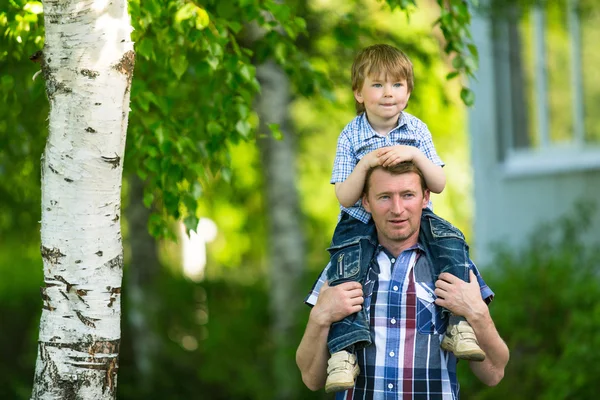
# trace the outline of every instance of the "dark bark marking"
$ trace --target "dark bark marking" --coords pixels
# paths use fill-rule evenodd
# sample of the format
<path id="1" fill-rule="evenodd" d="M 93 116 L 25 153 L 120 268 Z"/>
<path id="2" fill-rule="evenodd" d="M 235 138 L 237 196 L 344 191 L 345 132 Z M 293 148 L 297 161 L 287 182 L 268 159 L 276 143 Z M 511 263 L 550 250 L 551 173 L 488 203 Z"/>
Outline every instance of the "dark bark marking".
<path id="1" fill-rule="evenodd" d="M 53 173 L 58 174 L 58 171 L 56 169 L 55 170 L 51 164 L 48 164 L 48 167 Z"/>
<path id="2" fill-rule="evenodd" d="M 59 291 L 63 297 L 67 300 L 69 300 L 69 298 L 66 294 L 66 293 L 61 290 L 59 290 Z"/>
<path id="3" fill-rule="evenodd" d="M 83 75 L 91 79 L 95 79 L 98 75 L 99 77 L 99 72 L 87 69 L 83 69 L 79 72 Z"/>
<path id="4" fill-rule="evenodd" d="M 103 252 L 101 251 L 99 251 L 95 253 L 97 256 L 101 257 L 103 254 Z"/>
<path id="5" fill-rule="evenodd" d="M 95 103 L 94 104 L 94 105 L 99 106 L 102 104 L 98 102 L 97 102 Z"/>
<path id="6" fill-rule="evenodd" d="M 50 249 L 42 245 L 41 248 L 41 254 L 43 259 L 45 259 L 54 264 L 60 264 L 59 259 L 66 256 L 66 255 L 62 253 L 59 249 L 55 248 Z"/>
<path id="7" fill-rule="evenodd" d="M 106 267 L 113 268 L 117 267 L 121 269 L 122 269 L 123 265 L 123 255 L 121 254 L 108 261 L 103 265 Z"/>
<path id="8" fill-rule="evenodd" d="M 101 156 L 101 158 L 103 161 L 108 163 L 112 165 L 112 169 L 113 169 L 117 168 L 120 164 L 120 161 L 121 159 L 116 153 L 114 157 L 109 157 Z"/>
<path id="9" fill-rule="evenodd" d="M 119 72 L 125 74 L 128 78 L 128 80 L 131 80 L 134 68 L 135 60 L 135 52 L 131 50 L 126 52 L 120 60 L 113 68 Z"/>
<path id="10" fill-rule="evenodd" d="M 121 294 L 121 287 L 115 288 L 107 287 L 107 290 L 109 290 L 111 294 L 110 299 L 110 300 L 107 306 L 111 309 L 115 300 L 116 302 L 117 296 Z"/>
<path id="11" fill-rule="evenodd" d="M 120 218 L 118 214 L 112 219 L 112 222 L 117 222 Z"/>
<path id="12" fill-rule="evenodd" d="M 58 201 L 54 200 L 50 200 L 50 204 L 53 206 L 57 205 L 58 203 Z"/>
<path id="13" fill-rule="evenodd" d="M 49 311 L 53 311 L 57 308 L 52 307 L 50 304 L 50 299 L 46 292 L 46 287 L 40 287 L 40 291 L 43 302 L 43 309 L 45 309 Z"/>
<path id="14" fill-rule="evenodd" d="M 94 129 L 90 127 L 88 127 L 84 130 L 87 132 L 91 133 L 95 133 L 98 132 Z"/>
<path id="15" fill-rule="evenodd" d="M 68 178 L 64 178 L 65 181 L 69 183 L 73 182 L 73 180 Z"/>
<path id="16" fill-rule="evenodd" d="M 37 63 L 42 63 L 44 58 L 43 52 L 42 50 L 38 50 L 29 57 L 30 60 Z"/>
<path id="17" fill-rule="evenodd" d="M 72 284 L 65 280 L 62 276 L 58 275 L 54 275 L 54 278 L 59 281 L 65 284 L 67 292 L 70 292 L 73 286 L 77 286 L 73 284 Z"/>
<path id="18" fill-rule="evenodd" d="M 78 264 L 79 264 L 83 261 L 81 260 L 77 260 L 73 263 Z"/>
<path id="19" fill-rule="evenodd" d="M 46 211 L 51 211 L 51 209 L 50 208 L 46 208 Z"/>
<path id="20" fill-rule="evenodd" d="M 76 310 L 75 309 L 75 313 L 80 320 L 83 324 L 89 327 L 96 328 L 94 321 L 98 321 L 99 319 L 90 318 L 83 316 L 84 315 L 80 312 Z"/>

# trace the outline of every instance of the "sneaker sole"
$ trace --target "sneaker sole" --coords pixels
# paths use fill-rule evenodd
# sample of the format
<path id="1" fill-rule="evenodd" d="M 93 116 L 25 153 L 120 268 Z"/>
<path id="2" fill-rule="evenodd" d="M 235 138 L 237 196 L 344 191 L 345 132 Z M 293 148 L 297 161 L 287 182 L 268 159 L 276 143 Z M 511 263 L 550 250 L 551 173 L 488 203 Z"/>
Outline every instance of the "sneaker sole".
<path id="1" fill-rule="evenodd" d="M 327 393 L 331 393 L 341 391 L 343 391 L 354 388 L 354 381 L 351 382 L 337 382 L 334 384 L 326 384 L 325 388 L 325 392 Z"/>
<path id="2" fill-rule="evenodd" d="M 446 345 L 444 341 L 442 341 L 441 348 L 446 351 L 454 354 L 456 358 L 469 361 L 473 361 L 480 362 L 485 360 L 486 356 L 484 352 L 475 350 L 473 351 L 460 353 L 456 353 L 450 346 Z"/>

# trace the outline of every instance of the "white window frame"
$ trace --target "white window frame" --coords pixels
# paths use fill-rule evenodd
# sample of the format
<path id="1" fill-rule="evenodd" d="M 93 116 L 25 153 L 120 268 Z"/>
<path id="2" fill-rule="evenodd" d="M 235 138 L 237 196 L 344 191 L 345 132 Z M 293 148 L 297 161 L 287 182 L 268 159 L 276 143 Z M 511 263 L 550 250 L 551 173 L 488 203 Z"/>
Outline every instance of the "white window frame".
<path id="1" fill-rule="evenodd" d="M 546 29 L 546 10 L 536 5 L 530 14 L 534 40 L 534 93 L 535 115 L 527 115 L 536 120 L 539 146 L 535 148 L 515 148 L 513 135 L 515 112 L 513 103 L 514 98 L 509 85 L 498 85 L 498 105 L 501 117 L 506 121 L 498 121 L 501 151 L 501 168 L 506 178 L 536 175 L 542 175 L 576 171 L 600 169 L 600 146 L 585 144 L 584 119 L 583 82 L 581 71 L 581 42 L 579 20 L 577 13 L 577 0 L 567 0 L 569 10 L 567 18 L 571 51 L 571 79 L 573 94 L 573 140 L 567 144 L 551 143 L 549 132 L 550 119 L 548 101 L 548 75 L 546 69 L 545 33 Z M 497 63 L 499 82 L 511 82 L 511 67 L 507 59 L 509 48 L 505 48 Z M 507 41 L 509 37 L 508 21 L 497 23 L 497 39 L 496 46 L 501 46 L 503 40 Z"/>

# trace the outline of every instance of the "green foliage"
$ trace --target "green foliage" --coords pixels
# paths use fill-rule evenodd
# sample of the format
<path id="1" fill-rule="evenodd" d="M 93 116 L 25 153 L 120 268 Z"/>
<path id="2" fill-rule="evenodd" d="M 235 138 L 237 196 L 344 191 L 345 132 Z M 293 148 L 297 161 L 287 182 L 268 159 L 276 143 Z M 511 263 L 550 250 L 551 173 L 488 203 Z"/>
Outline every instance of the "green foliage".
<path id="1" fill-rule="evenodd" d="M 444 52 L 452 58 L 452 65 L 456 72 L 447 76 L 448 79 L 452 79 L 458 76 L 463 75 L 468 78 L 474 78 L 478 63 L 478 52 L 470 32 L 472 9 L 478 7 L 478 0 L 436 0 L 441 10 L 440 16 L 436 22 L 443 34 L 445 41 Z M 416 5 L 415 0 L 385 0 L 391 9 L 399 8 L 406 11 L 412 10 Z M 475 100 L 473 92 L 467 87 L 461 88 L 461 99 L 468 106 L 472 106 Z"/>
<path id="2" fill-rule="evenodd" d="M 466 365 L 461 366 L 460 379 L 464 396 L 469 399 L 538 399 L 551 400 L 596 398 L 598 389 L 597 378 L 600 373 L 600 357 L 596 351 L 600 343 L 598 328 L 600 324 L 600 274 L 600 249 L 597 243 L 586 243 L 591 211 L 591 207 L 581 203 L 573 214 L 539 227 L 526 248 L 517 253 L 501 248 L 491 266 L 483 271 L 486 281 L 495 292 L 496 298 L 489 306 L 501 336 L 505 339 L 511 352 L 511 357 L 504 380 L 494 389 L 483 389 L 469 371 Z"/>
<path id="3" fill-rule="evenodd" d="M 133 36 L 138 57 L 133 84 L 126 166 L 146 181 L 146 205 L 154 204 L 161 211 L 151 220 L 150 229 L 155 236 L 170 236 L 169 226 L 164 220 L 183 218 L 188 229 L 195 229 L 199 218 L 197 204 L 210 181 L 222 179 L 228 183 L 231 175 L 229 145 L 253 139 L 258 125 L 257 117 L 252 111 L 252 103 L 260 87 L 255 75 L 255 63 L 272 57 L 281 64 L 295 80 L 300 92 L 311 93 L 325 83 L 323 77 L 312 69 L 294 43 L 295 38 L 306 32 L 304 20 L 296 15 L 293 8 L 283 3 L 271 1 L 216 2 L 210 1 L 195 3 L 173 0 L 166 3 L 150 0 L 142 2 L 136 0 L 129 2 L 134 28 Z M 263 33 L 252 42 L 252 50 L 246 42 L 248 27 L 254 24 Z"/>
<path id="4" fill-rule="evenodd" d="M 31 388 L 36 356 L 39 320 L 41 311 L 41 300 L 39 288 L 39 283 L 42 279 L 41 261 L 39 255 L 39 245 L 13 238 L 0 241 L 0 302 L 2 309 L 0 316 L 0 354 L 2 355 L 0 365 L 0 399 L 29 399 L 31 394 Z"/>

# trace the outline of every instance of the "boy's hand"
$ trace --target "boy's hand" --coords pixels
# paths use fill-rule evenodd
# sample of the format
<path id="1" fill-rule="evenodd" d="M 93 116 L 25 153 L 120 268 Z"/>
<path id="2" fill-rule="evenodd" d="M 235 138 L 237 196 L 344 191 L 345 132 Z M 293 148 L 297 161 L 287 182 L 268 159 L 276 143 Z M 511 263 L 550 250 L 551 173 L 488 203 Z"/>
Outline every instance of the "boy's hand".
<path id="1" fill-rule="evenodd" d="M 377 166 L 382 165 L 380 154 L 381 150 L 392 148 L 390 147 L 387 147 L 372 151 L 364 156 L 360 161 L 363 165 L 365 171 L 367 171 L 372 168 Z"/>
<path id="2" fill-rule="evenodd" d="M 419 150 L 416 147 L 404 145 L 396 145 L 388 147 L 384 147 L 378 150 L 377 150 L 381 166 L 386 167 L 391 166 L 407 161 L 413 161 L 415 156 L 415 152 Z"/>

